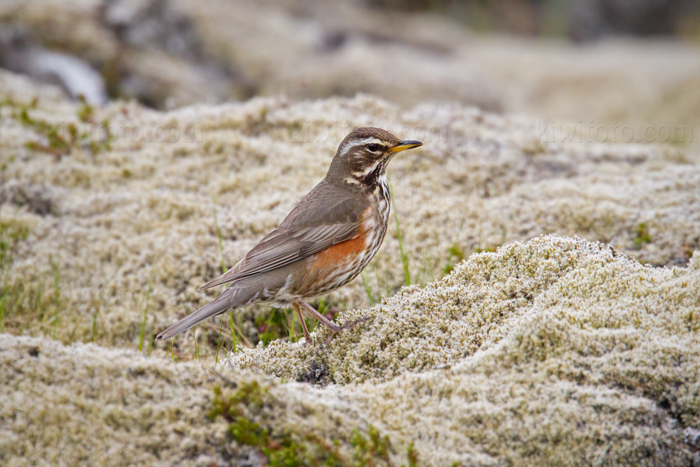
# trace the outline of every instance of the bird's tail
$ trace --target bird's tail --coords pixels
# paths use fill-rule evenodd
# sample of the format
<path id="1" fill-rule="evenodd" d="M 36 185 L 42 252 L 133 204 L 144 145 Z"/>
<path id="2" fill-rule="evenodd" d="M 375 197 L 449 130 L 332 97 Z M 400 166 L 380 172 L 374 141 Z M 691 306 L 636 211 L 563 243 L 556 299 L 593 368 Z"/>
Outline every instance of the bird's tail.
<path id="1" fill-rule="evenodd" d="M 189 315 L 171 326 L 157 335 L 156 340 L 171 338 L 193 327 L 207 318 L 221 314 L 230 308 L 236 307 L 241 305 L 241 294 L 242 290 L 235 287 L 231 287 L 222 293 L 218 298 Z"/>

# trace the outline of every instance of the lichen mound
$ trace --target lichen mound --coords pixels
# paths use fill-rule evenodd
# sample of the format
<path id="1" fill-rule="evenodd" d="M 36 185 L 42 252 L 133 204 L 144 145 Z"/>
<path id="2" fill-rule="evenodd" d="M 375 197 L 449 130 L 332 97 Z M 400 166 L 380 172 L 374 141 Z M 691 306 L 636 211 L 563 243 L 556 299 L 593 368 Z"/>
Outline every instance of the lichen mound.
<path id="1" fill-rule="evenodd" d="M 0 335 L 0 431 L 0 457 L 6 465 L 72 465 L 99 461 L 100 465 L 263 465 L 267 460 L 328 463 L 366 465 L 516 465 L 691 465 L 699 460 L 697 444 L 700 416 L 700 256 L 696 253 L 685 268 L 657 268 L 640 264 L 606 245 L 573 238 L 546 236 L 524 243 L 511 243 L 492 253 L 476 254 L 456 266 L 450 275 L 423 288 L 410 287 L 376 307 L 348 312 L 345 319 L 368 315 L 368 322 L 339 336 L 326 348 L 281 343 L 230 355 L 217 377 L 195 362 L 177 364 L 124 351 L 79 344 L 68 347 L 43 339 Z M 316 379 L 317 385 L 291 381 Z"/>
<path id="2" fill-rule="evenodd" d="M 197 292 L 197 288 L 220 273 L 222 260 L 229 268 L 278 223 L 324 175 L 341 139 L 355 126 L 380 126 L 403 138 L 424 140 L 424 146 L 394 159 L 389 167 L 394 213 L 382 248 L 359 279 L 325 298 L 338 309 L 365 308 L 382 297 L 391 297 L 405 282 L 401 268 L 407 266 L 412 284 L 423 284 L 440 279 L 452 266 L 475 251 L 492 251 L 498 246 L 550 233 L 608 243 L 623 254 L 653 265 L 684 265 L 700 245 L 700 166 L 697 155 L 683 148 L 666 146 L 559 143 L 542 139 L 536 121 L 522 117 L 495 115 L 472 108 L 428 102 L 407 110 L 372 96 L 293 102 L 280 98 L 254 99 L 243 103 L 188 107 L 169 112 L 151 111 L 135 103 L 113 102 L 103 108 L 91 108 L 64 99 L 55 87 L 39 86 L 23 77 L 0 71 L 0 241 L 11 246 L 2 268 L 8 292 L 3 314 L 4 330 L 15 334 L 48 335 L 64 342 L 94 342 L 107 347 L 138 348 L 141 328 L 149 338 L 215 297 L 219 290 Z M 265 306 L 241 311 L 241 331 L 255 344 L 259 328 L 272 311 Z M 196 329 L 215 352 L 220 322 L 211 319 Z M 175 341 L 175 352 L 193 358 L 192 332 Z M 99 137 L 102 123 L 111 129 L 112 140 L 108 147 Z M 61 140 L 47 138 L 46 127 L 59 127 Z M 74 127 L 87 138 L 73 141 L 69 129 Z M 403 249 L 398 245 L 397 221 L 403 236 Z"/>
<path id="3" fill-rule="evenodd" d="M 372 96 L 295 102 L 276 97 L 157 113 L 135 103 L 113 102 L 99 109 L 66 100 L 57 89 L 0 71 L 0 261 L 3 283 L 0 346 L 0 465 L 202 465 L 419 465 L 423 466 L 700 465 L 700 197 L 700 167 L 697 156 L 679 147 L 561 143 L 541 139 L 534 120 L 430 102 L 406 110 Z M 339 142 L 353 125 L 384 127 L 404 138 L 424 140 L 425 146 L 392 162 L 390 173 L 396 212 L 381 250 L 359 279 L 326 299 L 341 310 L 340 322 L 366 316 L 368 321 L 321 347 L 326 331 L 317 329 L 313 347 L 282 339 L 225 355 L 222 348 L 232 349 L 232 336 L 219 348 L 222 321 L 211 320 L 167 346 L 150 344 L 152 335 L 212 298 L 216 291 L 197 293 L 197 287 L 243 256 L 324 174 Z M 241 339 L 262 340 L 258 318 L 272 316 L 268 306 L 239 311 Z M 99 128 L 112 128 L 113 142 L 100 139 Z M 51 134 L 56 125 L 67 132 Z"/>
<path id="4" fill-rule="evenodd" d="M 621 255 L 608 246 L 570 238 L 542 237 L 525 244 L 515 243 L 492 253 L 477 254 L 458 266 L 450 276 L 423 289 L 409 288 L 370 310 L 352 311 L 347 320 L 361 315 L 371 317 L 363 327 L 346 332 L 324 350 L 282 343 L 229 356 L 229 364 L 236 368 L 253 367 L 271 374 L 304 380 L 319 374 L 327 381 L 356 383 L 339 390 L 359 396 L 367 413 L 383 419 L 377 426 L 393 428 L 405 442 L 416 438 L 416 447 L 440 466 L 459 461 L 463 465 L 590 465 L 681 465 L 693 456 L 683 434 L 700 428 L 700 340 L 699 336 L 700 264 L 697 253 L 687 269 L 647 267 Z M 445 450 L 431 448 L 435 443 L 450 447 Z M 333 385 L 323 391 L 337 391 Z"/>
<path id="5" fill-rule="evenodd" d="M 367 322 L 337 336 L 331 345 L 323 347 L 277 341 L 265 348 L 247 349 L 230 355 L 229 363 L 236 368 L 256 368 L 286 379 L 302 379 L 320 369 L 327 381 L 343 384 L 351 383 L 387 381 L 399 375 L 452 366 L 501 345 L 525 328 L 535 326 L 543 315 L 548 328 L 558 322 L 561 330 L 537 339 L 538 330 L 518 344 L 534 345 L 538 342 L 554 350 L 577 342 L 574 337 L 615 329 L 630 346 L 647 333 L 645 329 L 659 319 L 659 313 L 669 313 L 661 319 L 676 332 L 689 331 L 692 337 L 700 324 L 692 301 L 700 295 L 687 280 L 698 279 L 692 262 L 691 269 L 661 269 L 645 266 L 620 254 L 610 246 L 577 239 L 544 236 L 525 243 L 510 244 L 493 253 L 475 254 L 457 266 L 448 277 L 422 288 L 416 286 L 405 288 L 383 303 L 368 310 L 353 310 L 343 314 L 343 319 L 349 321 L 362 317 L 368 318 Z M 655 287 L 659 281 L 668 281 L 682 276 L 682 301 Z M 317 339 L 322 342 L 327 335 L 325 328 L 319 328 Z M 513 350 L 508 358 L 531 359 Z M 643 318 L 636 308 L 656 310 Z M 570 326 L 580 327 L 580 333 L 571 331 Z"/>

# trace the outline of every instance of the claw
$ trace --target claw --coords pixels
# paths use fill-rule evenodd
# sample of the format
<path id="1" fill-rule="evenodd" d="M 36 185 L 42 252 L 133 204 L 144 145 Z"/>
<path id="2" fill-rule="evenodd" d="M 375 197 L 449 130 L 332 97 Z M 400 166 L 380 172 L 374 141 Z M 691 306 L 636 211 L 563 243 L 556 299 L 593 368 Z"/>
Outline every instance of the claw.
<path id="1" fill-rule="evenodd" d="M 345 324 L 340 326 L 337 326 L 337 330 L 330 329 L 328 337 L 327 337 L 322 345 L 327 346 L 331 342 L 336 335 L 345 330 L 350 329 L 360 323 L 368 321 L 368 317 L 362 317 L 350 323 Z"/>
<path id="2" fill-rule="evenodd" d="M 338 332 L 334 331 L 330 331 L 328 336 L 325 340 L 323 344 L 323 347 L 325 347 L 330 344 L 330 343 Z"/>
<path id="3" fill-rule="evenodd" d="M 294 307 L 302 320 L 303 324 L 303 317 L 301 313 L 301 308 L 304 308 L 322 324 L 328 328 L 330 333 L 328 337 L 324 342 L 324 346 L 328 344 L 334 337 L 338 333 L 351 328 L 362 322 L 368 321 L 366 316 L 350 323 L 347 323 L 343 325 L 337 325 L 331 321 L 308 304 L 301 300 L 294 302 Z M 307 342 L 310 340 L 308 337 Z"/>

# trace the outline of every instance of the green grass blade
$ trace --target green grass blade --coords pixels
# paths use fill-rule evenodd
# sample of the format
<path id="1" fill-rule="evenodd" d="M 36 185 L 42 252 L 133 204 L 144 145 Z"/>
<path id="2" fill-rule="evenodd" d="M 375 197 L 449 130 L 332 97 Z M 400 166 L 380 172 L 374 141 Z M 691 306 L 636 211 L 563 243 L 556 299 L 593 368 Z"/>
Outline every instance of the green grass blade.
<path id="1" fill-rule="evenodd" d="M 58 263 L 54 261 L 53 256 L 50 256 L 50 263 L 52 267 L 53 272 L 54 286 L 54 299 L 57 304 L 61 298 L 60 279 L 60 271 Z"/>
<path id="2" fill-rule="evenodd" d="M 4 328 L 4 311 L 6 299 L 6 296 L 3 289 L 2 295 L 1 293 L 0 298 L 0 332 L 3 332 Z"/>
<path id="3" fill-rule="evenodd" d="M 370 306 L 375 306 L 376 302 L 375 298 L 374 298 L 370 287 L 366 280 L 365 273 L 361 274 L 361 280 L 370 303 Z"/>
<path id="4" fill-rule="evenodd" d="M 91 341 L 95 342 L 96 338 L 97 328 L 97 321 L 99 309 L 99 308 L 96 304 L 95 308 L 95 312 L 93 314 L 92 320 Z"/>
<path id="5" fill-rule="evenodd" d="M 178 358 L 174 354 L 174 341 L 172 338 L 170 342 L 171 344 L 171 358 L 172 362 L 177 362 Z"/>
<path id="6" fill-rule="evenodd" d="M 39 312 L 39 320 L 43 322 L 44 316 L 44 310 L 42 305 L 43 299 L 43 280 L 40 280 L 34 299 L 34 306 Z"/>
<path id="7" fill-rule="evenodd" d="M 233 311 L 229 311 L 229 322 L 231 333 L 232 342 L 232 346 L 231 353 L 236 353 L 238 348 L 240 344 L 236 327 L 234 324 L 233 315 Z"/>
<path id="8" fill-rule="evenodd" d="M 60 280 L 60 271 L 59 267 L 58 262 L 54 261 L 53 254 L 49 258 L 53 273 L 54 285 L 54 305 L 53 303 L 55 309 L 54 313 L 54 317 L 52 325 L 52 338 L 55 339 L 57 338 L 58 325 L 60 317 L 59 318 L 60 308 L 59 304 L 61 299 Z"/>
<path id="9" fill-rule="evenodd" d="M 155 338 L 155 315 L 152 315 L 151 326 L 151 330 L 147 353 L 147 357 L 148 355 L 150 357 L 153 351 Z"/>
<path id="10" fill-rule="evenodd" d="M 213 202 L 213 213 L 215 226 L 218 239 L 221 261 L 222 273 L 226 272 L 224 253 L 223 246 L 222 235 L 218 223 L 215 204 Z"/>
<path id="11" fill-rule="evenodd" d="M 10 267 L 9 266 L 9 260 L 6 264 L 7 259 L 1 247 L 0 248 L 0 261 L 2 264 L 3 282 L 2 289 L 0 292 L 0 332 L 3 332 L 4 328 L 5 316 L 4 309 L 5 311 L 5 304 L 7 300 L 8 290 L 8 285 L 7 280 Z M 0 235 L 0 246 L 2 243 L 2 238 Z M 0 228 L 0 234 L 2 234 L 2 230 Z"/>
<path id="12" fill-rule="evenodd" d="M 296 337 L 296 313 L 293 309 L 292 312 L 289 337 L 289 342 L 292 343 L 296 342 L 298 340 Z"/>
<path id="13" fill-rule="evenodd" d="M 146 325 L 149 308 L 150 295 L 152 288 L 152 270 L 149 274 L 149 277 L 147 291 L 143 317 L 139 327 L 139 343 L 138 348 L 139 352 L 143 351 L 143 341 L 144 343 Z"/>
<path id="14" fill-rule="evenodd" d="M 218 336 L 217 349 L 215 360 L 215 364 L 218 364 L 218 357 L 221 346 L 221 338 L 224 320 L 220 320 L 220 327 Z"/>
<path id="15" fill-rule="evenodd" d="M 200 359 L 200 355 L 198 343 L 197 334 L 197 329 L 195 329 L 193 333 L 194 342 L 195 348 L 195 357 L 198 361 L 202 361 Z"/>
<path id="16" fill-rule="evenodd" d="M 394 200 L 393 191 L 390 183 L 389 188 L 390 192 L 393 211 L 395 223 L 397 234 L 397 238 L 399 245 L 401 261 L 403 268 L 404 282 L 406 286 L 411 285 L 411 276 L 408 262 L 408 258 L 404 251 L 403 240 L 400 223 L 398 215 L 398 211 Z"/>

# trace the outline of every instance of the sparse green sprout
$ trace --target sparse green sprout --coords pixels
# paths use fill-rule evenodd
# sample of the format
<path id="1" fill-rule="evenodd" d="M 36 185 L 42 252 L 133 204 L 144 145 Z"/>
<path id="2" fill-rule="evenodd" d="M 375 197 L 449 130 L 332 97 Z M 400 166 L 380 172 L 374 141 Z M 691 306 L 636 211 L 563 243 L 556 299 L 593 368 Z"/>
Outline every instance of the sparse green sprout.
<path id="1" fill-rule="evenodd" d="M 9 266 L 14 252 L 18 244 L 28 238 L 29 230 L 27 226 L 19 224 L 15 221 L 9 222 L 0 222 L 0 267 Z"/>
<path id="2" fill-rule="evenodd" d="M 95 302 L 95 310 L 92 317 L 91 336 L 91 342 L 95 342 L 96 340 L 97 330 L 97 326 L 99 310 L 99 304 Z"/>
<path id="3" fill-rule="evenodd" d="M 139 325 L 139 341 L 138 348 L 139 352 L 143 351 L 143 345 L 146 333 L 146 325 L 149 309 L 150 300 L 150 296 L 152 289 L 152 276 L 153 272 L 152 269 L 149 275 L 147 290 L 145 300 L 144 308 L 143 317 Z"/>
<path id="4" fill-rule="evenodd" d="M 366 293 L 369 300 L 370 306 L 374 306 L 376 302 L 376 301 L 372 293 L 372 291 L 366 279 L 366 278 L 365 273 L 361 274 L 361 280 Z"/>
<path id="5" fill-rule="evenodd" d="M 644 222 L 635 225 L 635 232 L 634 245 L 640 247 L 644 245 L 648 244 L 652 242 L 652 238 L 651 238 L 648 225 Z"/>
<path id="6" fill-rule="evenodd" d="M 82 122 L 87 123 L 92 122 L 94 117 L 94 108 L 88 103 L 83 95 L 79 93 L 78 98 L 81 104 L 77 112 L 78 119 Z"/>
<path id="7" fill-rule="evenodd" d="M 54 285 L 53 301 L 54 307 L 54 313 L 52 327 L 52 337 L 56 340 L 60 319 L 60 313 L 63 307 L 61 306 L 60 271 L 58 262 L 54 260 L 53 255 L 49 259 L 53 273 Z"/>
<path id="8" fill-rule="evenodd" d="M 418 467 L 419 463 L 419 458 L 417 453 L 415 449 L 415 443 L 411 443 L 408 447 L 407 449 L 408 467 Z"/>
<path id="9" fill-rule="evenodd" d="M 411 277 L 410 270 L 408 262 L 408 257 L 404 250 L 403 241 L 403 237 L 398 215 L 398 211 L 396 207 L 395 198 L 393 195 L 393 190 L 391 184 L 389 184 L 389 188 L 391 196 L 392 208 L 394 216 L 397 238 L 399 246 L 401 260 L 403 271 L 404 280 L 404 284 L 407 286 L 411 284 Z"/>
<path id="10" fill-rule="evenodd" d="M 226 272 L 225 261 L 224 251 L 223 246 L 223 240 L 221 231 L 218 223 L 216 211 L 216 205 L 217 204 L 213 203 L 213 214 L 215 227 L 218 240 L 219 251 L 220 255 L 221 263 L 222 274 Z"/>
<path id="11" fill-rule="evenodd" d="M 336 439 L 331 444 L 315 433 L 293 432 L 278 428 L 272 423 L 268 426 L 264 421 L 263 407 L 273 407 L 273 410 L 281 410 L 281 403 L 256 381 L 242 383 L 232 392 L 226 392 L 219 386 L 213 386 L 214 395 L 208 417 L 212 421 L 222 416 L 229 424 L 229 436 L 240 445 L 256 448 L 264 455 L 267 461 L 264 465 L 275 466 L 305 466 L 309 465 L 326 466 L 391 466 L 391 444 L 388 436 L 382 436 L 378 429 L 371 425 L 366 433 L 358 429 L 353 429 L 351 438 L 346 441 L 347 447 L 352 448 L 352 461 L 340 454 L 341 440 Z M 418 466 L 417 457 L 412 444 L 407 450 L 408 466 Z M 254 421 L 251 417 L 261 417 Z"/>
<path id="12" fill-rule="evenodd" d="M 32 282 L 14 281 L 11 272 L 14 259 L 17 253 L 19 244 L 27 240 L 29 233 L 28 227 L 22 223 L 13 220 L 0 222 L 0 327 L 3 331 L 33 333 L 38 331 L 55 339 L 60 339 L 66 342 L 71 342 L 75 333 L 75 325 L 71 328 L 59 323 L 61 314 L 65 307 L 65 301 L 61 293 L 60 270 L 58 262 L 53 255 L 49 256 L 50 275 L 53 288 L 49 293 L 45 293 L 44 282 L 47 278 L 43 276 L 37 281 Z"/>
<path id="13" fill-rule="evenodd" d="M 234 323 L 234 318 L 233 320 L 234 312 L 232 309 L 229 313 L 229 323 L 232 341 L 231 353 L 236 353 L 240 345 L 240 341 L 239 337 L 240 333 L 237 326 Z"/>
<path id="14" fill-rule="evenodd" d="M 448 253 L 448 259 L 446 264 L 443 269 L 443 274 L 446 275 L 453 271 L 455 265 L 462 261 L 465 257 L 464 251 L 455 244 L 449 248 Z"/>
<path id="15" fill-rule="evenodd" d="M 217 341 L 217 347 L 215 359 L 215 365 L 218 364 L 218 360 L 219 354 L 221 348 L 222 340 L 222 335 L 224 319 L 220 319 L 220 324 L 218 336 Z"/>
<path id="16" fill-rule="evenodd" d="M 198 342 L 198 335 L 197 330 L 196 328 L 193 332 L 194 348 L 194 357 L 197 361 L 201 361 L 200 356 L 200 354 Z"/>
<path id="17" fill-rule="evenodd" d="M 380 459 L 384 461 L 388 464 L 390 460 L 389 456 L 390 444 L 388 436 L 382 437 L 380 433 L 374 426 L 370 425 L 367 438 L 364 437 L 359 430 L 355 429 L 350 443 L 354 446 L 354 458 L 356 466 L 360 466 L 373 465 L 376 460 Z"/>
<path id="18" fill-rule="evenodd" d="M 99 129 L 99 139 L 93 139 L 90 130 L 82 132 L 74 122 L 67 123 L 64 130 L 61 125 L 30 116 L 29 110 L 35 108 L 30 105 L 23 105 L 12 116 L 24 126 L 33 129 L 43 140 L 25 142 L 24 147 L 32 151 L 51 154 L 58 160 L 65 156 L 70 155 L 72 151 L 85 145 L 90 151 L 94 155 L 111 150 L 110 141 L 112 137 L 109 128 L 109 120 L 104 120 L 98 124 L 93 120 L 94 109 L 84 102 L 77 115 L 79 122 L 90 125 L 90 129 Z"/>
<path id="19" fill-rule="evenodd" d="M 289 324 L 284 310 L 273 308 L 269 314 L 256 317 L 255 323 L 258 328 L 258 340 L 265 346 L 271 342 L 280 338 L 289 336 Z"/>

